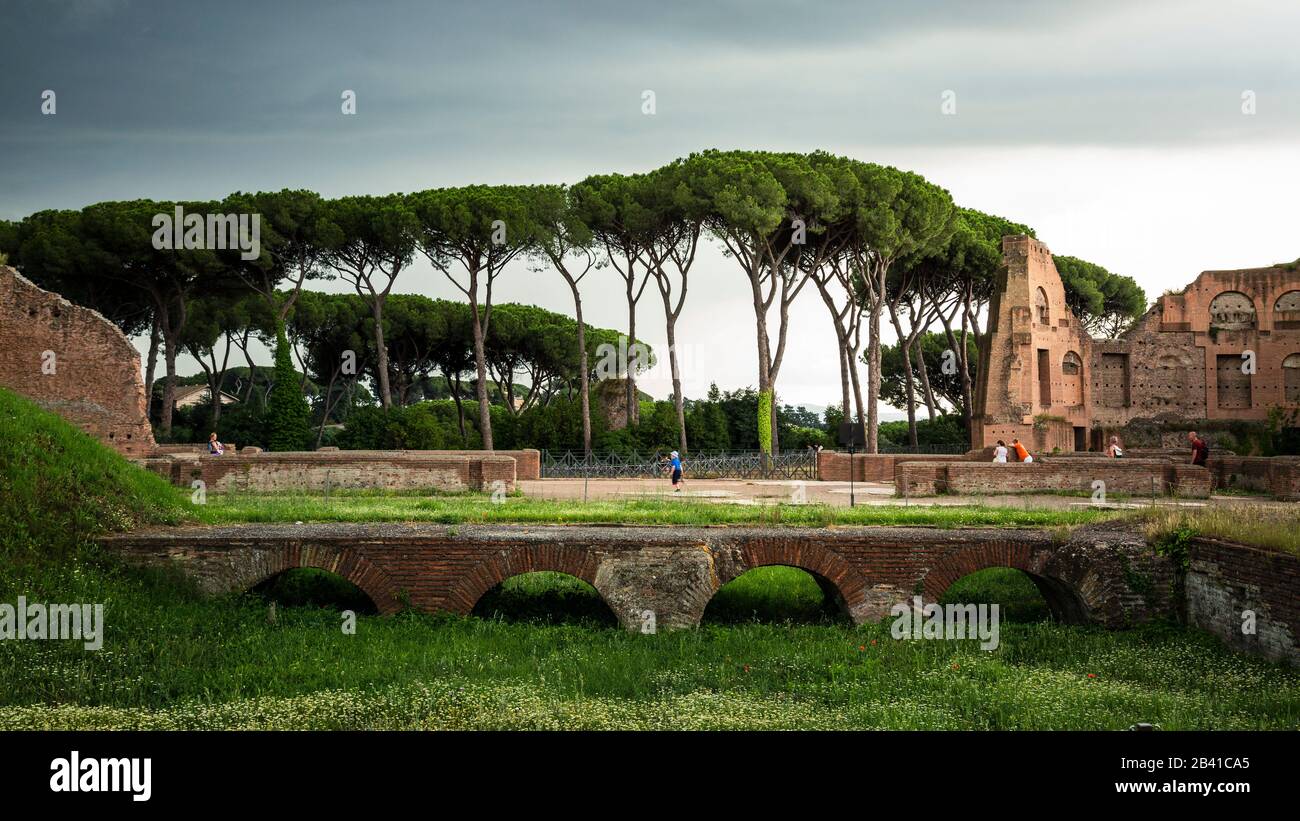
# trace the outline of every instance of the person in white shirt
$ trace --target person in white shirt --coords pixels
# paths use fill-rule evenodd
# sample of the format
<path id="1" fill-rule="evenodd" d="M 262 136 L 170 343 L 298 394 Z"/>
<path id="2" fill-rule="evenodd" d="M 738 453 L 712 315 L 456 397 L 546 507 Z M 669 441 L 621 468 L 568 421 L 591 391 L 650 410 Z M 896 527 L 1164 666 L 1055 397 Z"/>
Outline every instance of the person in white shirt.
<path id="1" fill-rule="evenodd" d="M 995 448 L 993 462 L 996 463 L 1007 463 L 1008 451 L 1006 445 L 1002 440 L 998 440 L 997 445 Z"/>
<path id="2" fill-rule="evenodd" d="M 1108 456 L 1115 458 L 1119 458 L 1123 457 L 1123 451 L 1121 447 L 1117 436 L 1111 436 L 1107 450 Z"/>

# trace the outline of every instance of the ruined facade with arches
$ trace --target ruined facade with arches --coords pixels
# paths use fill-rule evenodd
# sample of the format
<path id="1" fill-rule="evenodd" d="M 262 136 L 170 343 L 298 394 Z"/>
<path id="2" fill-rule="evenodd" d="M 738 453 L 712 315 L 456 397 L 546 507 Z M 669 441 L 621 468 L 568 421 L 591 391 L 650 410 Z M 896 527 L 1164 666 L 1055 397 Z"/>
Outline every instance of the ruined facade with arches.
<path id="1" fill-rule="evenodd" d="M 1009 236 L 1003 240 L 1005 275 L 990 304 L 989 335 L 980 364 L 972 442 L 977 448 L 1018 437 L 1039 451 L 1101 450 L 1108 436 L 1135 422 L 1185 423 L 1190 428 L 1199 420 L 1242 420 L 1265 422 L 1276 408 L 1292 418 L 1300 418 L 1300 267 L 1288 266 L 1204 272 L 1180 292 L 1165 293 L 1120 339 L 1092 339 L 1066 304 L 1064 288 L 1048 246 L 1028 236 Z"/>

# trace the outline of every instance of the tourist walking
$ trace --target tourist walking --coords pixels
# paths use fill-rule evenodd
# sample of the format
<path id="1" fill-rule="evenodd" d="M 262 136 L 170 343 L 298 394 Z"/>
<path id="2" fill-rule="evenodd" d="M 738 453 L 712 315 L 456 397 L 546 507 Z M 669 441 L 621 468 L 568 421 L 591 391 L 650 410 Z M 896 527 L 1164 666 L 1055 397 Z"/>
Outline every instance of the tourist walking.
<path id="1" fill-rule="evenodd" d="M 675 492 L 680 492 L 681 488 L 683 472 L 682 471 L 682 462 L 679 453 L 675 450 L 671 452 L 669 462 L 665 469 L 670 469 L 672 474 L 672 484 Z"/>

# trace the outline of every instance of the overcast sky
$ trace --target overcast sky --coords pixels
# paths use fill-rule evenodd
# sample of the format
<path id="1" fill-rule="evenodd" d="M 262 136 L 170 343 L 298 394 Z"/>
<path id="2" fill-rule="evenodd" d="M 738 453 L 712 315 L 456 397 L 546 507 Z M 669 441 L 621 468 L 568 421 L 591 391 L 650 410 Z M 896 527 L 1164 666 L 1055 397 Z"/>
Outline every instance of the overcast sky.
<path id="1" fill-rule="evenodd" d="M 703 148 L 822 149 L 916 171 L 949 190 L 959 203 L 1031 225 L 1054 252 L 1083 257 L 1136 279 L 1152 298 L 1208 269 L 1258 266 L 1300 257 L 1300 4 L 1292 2 L 898 2 L 755 0 L 440 3 L 420 2 L 136 2 L 132 0 L 0 0 L 0 218 L 16 219 L 43 208 L 76 208 L 105 199 L 216 199 L 232 191 L 306 187 L 333 196 L 481 183 L 575 182 L 590 173 L 643 171 Z M 698 261 L 680 329 L 687 396 L 757 383 L 752 311 L 740 270 L 714 251 Z M 822 405 L 838 394 L 834 342 L 821 300 L 809 289 L 795 306 L 787 360 L 777 389 L 785 402 Z M 518 268 L 500 279 L 498 299 L 572 310 L 559 278 Z M 612 272 L 598 272 L 584 293 L 588 321 L 607 328 L 626 324 L 620 282 Z M 402 274 L 396 290 L 452 298 L 458 292 L 423 263 Z M 662 339 L 662 310 L 647 292 L 637 326 L 652 343 Z M 670 394 L 669 380 L 656 375 L 641 386 L 661 398 Z M 343 90 L 356 92 L 356 116 L 340 112 Z M 56 92 L 56 115 L 42 115 L 42 92 Z M 641 113 L 645 90 L 655 92 L 655 114 Z M 942 114 L 943 95 L 955 94 L 956 115 Z M 1255 113 L 1242 113 L 1248 91 Z"/>

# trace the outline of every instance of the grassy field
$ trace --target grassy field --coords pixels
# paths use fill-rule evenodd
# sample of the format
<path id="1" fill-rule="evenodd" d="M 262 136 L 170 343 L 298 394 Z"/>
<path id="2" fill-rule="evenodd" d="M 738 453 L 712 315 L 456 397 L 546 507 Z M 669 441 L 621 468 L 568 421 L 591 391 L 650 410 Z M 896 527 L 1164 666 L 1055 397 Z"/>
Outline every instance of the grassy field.
<path id="1" fill-rule="evenodd" d="M 701 629 L 653 635 L 632 634 L 612 626 L 598 598 L 574 579 L 518 577 L 479 605 L 482 616 L 359 616 L 355 636 L 342 633 L 340 613 L 329 608 L 281 606 L 272 625 L 260 594 L 199 602 L 167 586 L 80 565 L 40 581 L 74 600 L 109 600 L 106 649 L 92 654 L 65 643 L 7 642 L 0 644 L 0 728 L 569 729 L 665 728 L 1120 729 L 1144 720 L 1169 728 L 1299 728 L 1300 678 L 1295 672 L 1226 652 L 1214 637 L 1163 625 L 1116 633 L 1037 621 L 1043 608 L 1017 571 L 994 571 L 964 580 L 972 589 L 951 594 L 967 601 L 992 592 L 1030 620 L 1004 623 L 1000 649 L 985 653 L 974 642 L 894 640 L 886 625 L 848 626 L 824 614 L 815 583 L 799 571 L 772 567 L 743 576 L 718 593 Z"/>
<path id="2" fill-rule="evenodd" d="M 211 524 L 254 522 L 381 522 L 584 524 L 677 525 L 775 525 L 812 526 L 855 525 L 957 527 L 1069 527 L 1131 515 L 1122 511 L 1087 508 L 1063 510 L 1031 509 L 974 505 L 946 506 L 865 505 L 853 508 L 814 504 L 741 505 L 686 499 L 634 499 L 614 501 L 546 500 L 513 495 L 495 503 L 488 494 L 461 494 L 445 496 L 374 491 L 357 491 L 327 496 L 292 493 L 260 494 L 208 493 L 205 504 L 190 507 L 197 520 Z M 188 502 L 188 493 L 178 496 Z"/>
<path id="3" fill-rule="evenodd" d="M 1163 625 L 1119 632 L 1052 624 L 1034 587 L 1018 571 L 990 570 L 962 579 L 948 594 L 952 601 L 998 601 L 1007 609 L 999 649 L 983 652 L 974 641 L 893 640 L 887 623 L 852 627 L 828 608 L 811 576 L 790 568 L 759 568 L 723 587 L 710 603 L 703 628 L 644 636 L 616 628 L 594 589 L 557 573 L 515 577 L 482 599 L 475 616 L 367 615 L 368 602 L 346 583 L 319 571 L 292 571 L 247 594 L 205 600 L 178 577 L 123 567 L 94 547 L 93 535 L 109 530 L 194 519 L 173 488 L 111 454 L 67 424 L 0 390 L 0 602 L 104 603 L 106 627 L 103 650 L 87 651 L 73 641 L 0 641 L 0 729 L 104 728 L 723 729 L 803 728 L 1119 729 L 1144 720 L 1169 728 L 1300 729 L 1300 672 L 1231 653 L 1207 633 Z M 537 515 L 540 521 L 598 516 L 667 524 L 679 513 L 735 518 L 837 515 L 799 508 L 767 512 L 738 506 L 587 508 L 575 512 L 514 499 L 504 506 L 458 496 L 430 516 Z M 389 509 L 395 518 L 428 499 L 361 496 L 356 504 Z M 934 509 L 866 509 L 855 516 L 936 515 Z M 952 524 L 1013 523 L 961 519 L 991 512 L 942 509 Z M 355 634 L 344 633 L 340 606 L 358 610 Z M 199 516 L 237 515 L 216 499 Z M 302 501 L 286 500 L 286 510 L 303 511 Z"/>
<path id="4" fill-rule="evenodd" d="M 1300 503 L 1283 507 L 1258 505 L 1235 505 L 1231 507 L 1163 508 L 1142 510 L 1135 518 L 1144 525 L 1149 540 L 1156 542 L 1174 535 L 1190 536 L 1199 535 L 1293 554 L 1300 555 Z"/>

